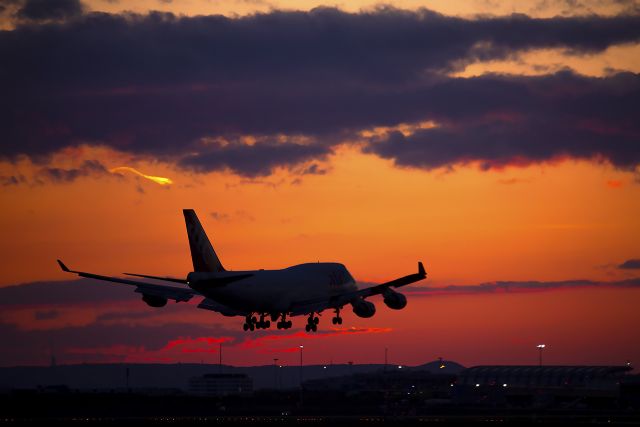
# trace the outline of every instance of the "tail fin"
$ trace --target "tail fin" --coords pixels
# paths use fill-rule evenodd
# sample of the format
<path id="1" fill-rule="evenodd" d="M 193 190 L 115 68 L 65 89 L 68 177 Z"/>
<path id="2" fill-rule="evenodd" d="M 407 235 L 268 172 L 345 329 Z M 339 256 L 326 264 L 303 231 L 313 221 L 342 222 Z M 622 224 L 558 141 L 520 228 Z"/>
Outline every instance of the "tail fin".
<path id="1" fill-rule="evenodd" d="M 190 248 L 193 264 L 194 271 L 199 272 L 221 272 L 226 271 L 222 265 L 213 248 L 194 210 L 190 209 L 183 209 L 185 219 Z"/>

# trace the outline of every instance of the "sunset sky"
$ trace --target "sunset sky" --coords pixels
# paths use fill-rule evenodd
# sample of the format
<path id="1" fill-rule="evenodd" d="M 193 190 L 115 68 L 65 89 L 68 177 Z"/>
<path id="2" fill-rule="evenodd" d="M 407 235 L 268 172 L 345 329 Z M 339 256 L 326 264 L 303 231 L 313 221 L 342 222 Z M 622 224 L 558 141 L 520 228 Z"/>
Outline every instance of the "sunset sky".
<path id="1" fill-rule="evenodd" d="M 49 364 L 52 348 L 59 362 L 217 362 L 218 342 L 225 342 L 225 362 L 238 365 L 268 364 L 276 357 L 285 363 L 296 363 L 298 345 L 304 344 L 307 363 L 382 363 L 386 346 L 394 363 L 419 364 L 441 357 L 464 364 L 536 364 L 538 343 L 546 343 L 545 364 L 640 364 L 640 36 L 640 2 L 620 0 L 453 1 L 337 2 L 274 0 L 0 0 L 0 307 L 0 337 L 6 345 L 0 353 L 0 366 Z M 127 272 L 184 277 L 192 268 L 181 209 L 195 208 L 225 267 L 232 269 L 282 268 L 301 262 L 342 261 L 363 286 L 414 273 L 421 259 L 430 277 L 407 290 L 408 308 L 393 312 L 374 296 L 378 312 L 372 319 L 357 318 L 346 308 L 344 328 L 334 329 L 326 313 L 316 334 L 304 333 L 304 318 L 294 319 L 294 329 L 243 333 L 243 320 L 197 309 L 197 300 L 156 309 L 146 306 L 129 286 L 80 280 L 61 272 L 54 260 L 59 257 L 72 268 L 111 275 Z"/>

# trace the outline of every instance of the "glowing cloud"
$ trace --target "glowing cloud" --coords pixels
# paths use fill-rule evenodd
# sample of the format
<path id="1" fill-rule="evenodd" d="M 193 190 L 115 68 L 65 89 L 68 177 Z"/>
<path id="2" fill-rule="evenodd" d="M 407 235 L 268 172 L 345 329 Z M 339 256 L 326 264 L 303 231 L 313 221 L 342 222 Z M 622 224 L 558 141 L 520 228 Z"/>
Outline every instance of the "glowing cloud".
<path id="1" fill-rule="evenodd" d="M 203 337 L 193 338 L 187 337 L 189 338 L 179 338 L 168 342 L 166 346 L 160 349 L 164 351 L 172 349 L 180 346 L 182 352 L 218 352 L 217 348 L 212 346 L 223 343 L 233 341 L 233 337 L 222 337 L 218 338 L 212 337 Z M 181 347 L 185 345 L 200 346 L 196 348 L 191 348 Z"/>
<path id="2" fill-rule="evenodd" d="M 267 345 L 270 343 L 275 343 L 279 341 L 286 341 L 294 339 L 298 340 L 303 339 L 320 339 L 350 334 L 385 333 L 392 332 L 393 328 L 383 327 L 385 328 L 373 327 L 352 327 L 350 328 L 333 328 L 330 330 L 321 331 L 312 334 L 301 331 L 285 335 L 266 335 L 255 338 L 249 338 L 245 341 L 239 344 L 240 348 L 245 349 L 256 349 L 261 353 L 294 352 L 299 350 L 299 346 L 280 348 L 272 348 Z"/>
<path id="3" fill-rule="evenodd" d="M 119 173 L 124 171 L 128 171 L 163 186 L 166 185 L 170 185 L 174 183 L 170 178 L 155 176 L 147 175 L 142 173 L 134 168 L 125 166 L 120 166 L 122 167 L 118 167 L 110 169 L 109 172 L 114 173 Z"/>

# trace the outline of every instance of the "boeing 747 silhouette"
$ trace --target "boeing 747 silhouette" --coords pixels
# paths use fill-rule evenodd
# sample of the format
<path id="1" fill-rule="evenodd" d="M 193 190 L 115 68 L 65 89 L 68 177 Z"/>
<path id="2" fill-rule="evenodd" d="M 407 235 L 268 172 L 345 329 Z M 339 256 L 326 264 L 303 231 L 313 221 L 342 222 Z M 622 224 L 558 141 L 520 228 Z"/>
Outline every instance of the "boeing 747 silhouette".
<path id="1" fill-rule="evenodd" d="M 288 317 L 307 316 L 306 332 L 317 331 L 320 313 L 326 310 L 334 310 L 333 324 L 342 324 L 341 309 L 346 305 L 351 305 L 354 313 L 359 317 L 368 318 L 375 314 L 375 305 L 365 299 L 380 294 L 388 307 L 398 310 L 403 309 L 407 303 L 406 296 L 391 289 L 401 287 L 425 279 L 426 273 L 422 263 L 418 262 L 418 272 L 382 284 L 360 289 L 344 265 L 337 263 L 305 263 L 278 270 L 227 271 L 222 265 L 194 211 L 186 208 L 184 214 L 194 271 L 189 273 L 185 279 L 162 277 L 140 274 L 124 273 L 125 275 L 183 284 L 187 287 L 168 286 L 71 270 L 60 259 L 58 262 L 63 271 L 76 274 L 83 277 L 136 286 L 135 292 L 142 294 L 142 300 L 152 307 L 164 307 L 169 299 L 181 303 L 197 296 L 205 297 L 197 307 L 214 311 L 226 316 L 245 316 L 244 331 L 269 328 L 272 322 L 277 322 L 277 329 L 287 329 L 292 327 L 292 322 Z"/>

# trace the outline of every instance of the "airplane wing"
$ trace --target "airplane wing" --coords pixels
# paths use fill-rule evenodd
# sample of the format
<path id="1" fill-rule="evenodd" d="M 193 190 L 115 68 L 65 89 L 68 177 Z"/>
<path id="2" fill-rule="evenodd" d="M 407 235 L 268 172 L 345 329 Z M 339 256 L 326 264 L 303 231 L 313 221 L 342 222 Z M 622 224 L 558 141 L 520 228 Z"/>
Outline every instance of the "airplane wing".
<path id="1" fill-rule="evenodd" d="M 425 269 L 422 262 L 418 262 L 418 273 L 410 274 L 394 280 L 353 292 L 353 296 L 358 296 L 364 298 L 384 293 L 385 290 L 391 287 L 398 288 L 425 279 L 427 276 Z"/>
<path id="2" fill-rule="evenodd" d="M 99 275 L 90 273 L 71 270 L 60 260 L 57 261 L 63 271 L 76 274 L 81 277 L 126 284 L 136 287 L 135 292 L 151 296 L 164 298 L 173 300 L 177 302 L 186 302 L 196 295 L 200 295 L 198 292 L 190 288 L 180 288 L 172 286 L 157 285 L 144 282 L 114 277 Z"/>
<path id="3" fill-rule="evenodd" d="M 292 316 L 308 314 L 314 312 L 319 312 L 328 308 L 336 308 L 341 307 L 349 303 L 358 298 L 366 298 L 383 293 L 391 287 L 398 288 L 425 279 L 427 275 L 422 262 L 418 262 L 418 272 L 413 274 L 408 275 L 380 284 L 370 287 L 351 292 L 333 295 L 327 304 L 326 299 L 322 298 L 311 300 L 297 302 L 291 309 Z"/>

